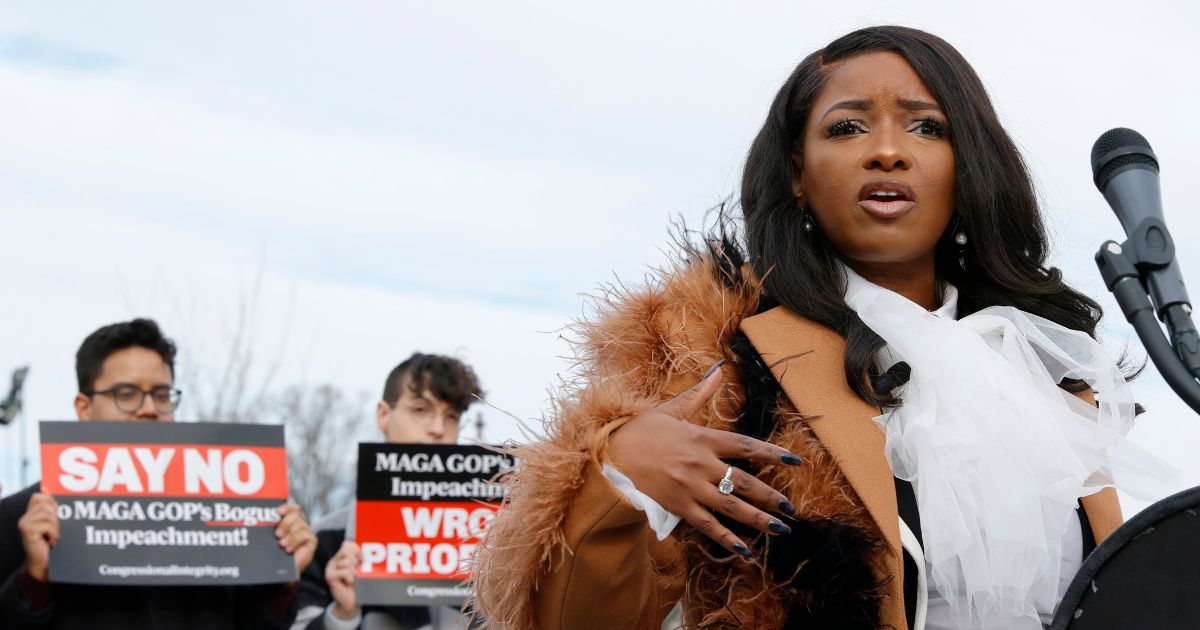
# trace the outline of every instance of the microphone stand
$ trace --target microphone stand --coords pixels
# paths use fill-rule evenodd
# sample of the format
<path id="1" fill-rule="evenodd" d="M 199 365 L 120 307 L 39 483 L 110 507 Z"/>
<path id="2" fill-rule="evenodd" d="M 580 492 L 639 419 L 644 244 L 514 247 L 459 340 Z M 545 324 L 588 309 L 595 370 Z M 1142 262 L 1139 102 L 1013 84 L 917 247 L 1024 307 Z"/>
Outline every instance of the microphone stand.
<path id="1" fill-rule="evenodd" d="M 1149 356 L 1168 384 L 1190 408 L 1200 414 L 1200 385 L 1195 378 L 1200 375 L 1200 335 L 1191 319 L 1191 306 L 1182 302 L 1168 304 L 1162 311 L 1171 336 L 1169 342 L 1158 321 L 1146 287 L 1146 272 L 1167 266 L 1174 257 L 1175 250 L 1173 241 L 1163 222 L 1155 218 L 1147 218 L 1140 223 L 1125 242 L 1106 241 L 1094 257 L 1107 287 L 1114 296 L 1126 318 L 1133 326 Z"/>

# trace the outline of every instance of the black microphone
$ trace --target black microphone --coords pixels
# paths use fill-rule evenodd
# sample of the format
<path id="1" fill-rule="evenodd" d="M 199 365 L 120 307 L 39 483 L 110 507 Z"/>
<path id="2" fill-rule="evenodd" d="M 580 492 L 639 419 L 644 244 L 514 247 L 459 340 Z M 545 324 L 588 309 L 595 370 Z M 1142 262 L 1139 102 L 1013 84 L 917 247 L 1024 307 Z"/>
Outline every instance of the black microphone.
<path id="1" fill-rule="evenodd" d="M 1139 132 L 1126 128 L 1115 128 L 1105 133 L 1095 142 L 1090 156 L 1095 184 L 1113 209 L 1132 245 L 1140 250 L 1136 253 L 1145 263 L 1139 265 L 1159 319 L 1166 320 L 1168 306 L 1183 305 L 1185 312 L 1190 313 L 1191 307 L 1171 238 L 1164 221 L 1159 180 L 1159 163 L 1147 140 Z"/>
<path id="2" fill-rule="evenodd" d="M 1200 376 L 1200 335 L 1190 317 L 1192 309 L 1175 254 L 1175 245 L 1163 219 L 1158 160 L 1146 139 L 1135 130 L 1117 128 L 1104 133 L 1092 147 L 1091 162 L 1095 183 L 1114 211 L 1128 236 L 1124 244 L 1106 243 L 1096 257 L 1101 272 L 1127 318 L 1133 325 L 1151 357 L 1169 383 L 1195 410 L 1200 411 L 1200 387 L 1193 379 Z M 1171 338 L 1168 346 L 1151 312 L 1165 324 Z M 1172 354 L 1178 358 L 1174 363 L 1168 357 Z M 1129 283 L 1135 277 L 1139 283 Z"/>

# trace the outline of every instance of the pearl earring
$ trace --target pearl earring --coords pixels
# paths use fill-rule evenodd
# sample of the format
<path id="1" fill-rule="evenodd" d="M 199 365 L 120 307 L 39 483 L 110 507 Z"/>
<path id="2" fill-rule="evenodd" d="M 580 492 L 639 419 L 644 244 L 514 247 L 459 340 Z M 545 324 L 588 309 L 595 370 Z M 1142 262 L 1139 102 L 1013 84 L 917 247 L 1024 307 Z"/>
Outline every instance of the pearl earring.
<path id="1" fill-rule="evenodd" d="M 957 216 L 953 240 L 958 246 L 958 260 L 961 270 L 967 272 L 967 264 L 966 262 L 968 237 L 967 237 L 961 216 Z"/>
<path id="2" fill-rule="evenodd" d="M 800 202 L 797 207 L 802 214 L 802 222 L 801 226 L 804 232 L 812 234 L 814 227 L 813 219 L 808 207 L 807 207 Z"/>

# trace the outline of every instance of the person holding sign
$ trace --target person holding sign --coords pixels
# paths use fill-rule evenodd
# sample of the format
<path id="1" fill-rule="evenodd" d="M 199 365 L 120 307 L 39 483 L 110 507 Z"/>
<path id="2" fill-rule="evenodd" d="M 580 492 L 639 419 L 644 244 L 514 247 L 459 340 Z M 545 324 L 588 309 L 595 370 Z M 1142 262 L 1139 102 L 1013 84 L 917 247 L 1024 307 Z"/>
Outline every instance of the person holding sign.
<path id="1" fill-rule="evenodd" d="M 149 627 L 237 629 L 287 628 L 294 617 L 296 583 L 241 586 L 104 586 L 50 583 L 50 551 L 60 538 L 59 508 L 55 498 L 35 485 L 0 502 L 0 622 L 0 628 L 92 629 Z M 101 327 L 85 339 L 76 356 L 76 368 L 79 390 L 75 400 L 76 415 L 80 421 L 101 420 L 141 422 L 171 422 L 182 393 L 174 386 L 175 346 L 152 320 L 136 319 Z M 281 547 L 293 557 L 298 574 L 309 565 L 317 543 L 297 504 L 280 505 L 275 535 Z"/>
<path id="2" fill-rule="evenodd" d="M 315 526 L 319 543 L 314 562 L 301 578 L 300 610 L 292 630 L 344 630 L 384 628 L 402 630 L 463 628 L 458 609 L 444 606 L 421 607 L 401 606 L 359 606 L 355 591 L 355 574 L 363 560 L 360 548 L 353 540 L 353 505 L 334 512 L 318 521 Z M 474 371 L 456 358 L 429 354 L 415 353 L 393 369 L 386 379 L 382 398 L 376 406 L 376 420 L 385 442 L 417 444 L 456 444 L 461 416 L 483 393 Z"/>

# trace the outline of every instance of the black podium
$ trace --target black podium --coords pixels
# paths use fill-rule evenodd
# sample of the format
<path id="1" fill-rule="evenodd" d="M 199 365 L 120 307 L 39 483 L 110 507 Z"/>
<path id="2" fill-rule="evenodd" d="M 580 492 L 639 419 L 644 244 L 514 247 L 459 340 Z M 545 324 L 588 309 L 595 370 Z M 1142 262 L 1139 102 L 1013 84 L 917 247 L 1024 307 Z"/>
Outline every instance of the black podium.
<path id="1" fill-rule="evenodd" d="M 1200 628 L 1200 486 L 1173 495 L 1150 506 L 1122 525 L 1087 557 L 1060 603 L 1051 626 L 1051 630 L 1150 629 Z"/>

